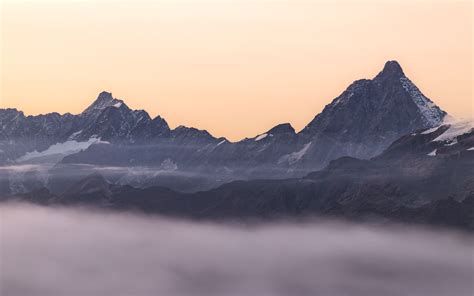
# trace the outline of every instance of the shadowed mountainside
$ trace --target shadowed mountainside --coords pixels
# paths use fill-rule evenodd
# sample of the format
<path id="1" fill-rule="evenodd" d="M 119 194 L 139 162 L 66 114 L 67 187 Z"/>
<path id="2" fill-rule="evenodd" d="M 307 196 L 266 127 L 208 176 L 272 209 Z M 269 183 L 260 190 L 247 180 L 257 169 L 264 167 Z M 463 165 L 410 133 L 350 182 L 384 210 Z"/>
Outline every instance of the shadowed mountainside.
<path id="1" fill-rule="evenodd" d="M 403 137 L 394 143 L 381 155 L 370 160 L 361 160 L 349 157 L 344 157 L 331 162 L 325 169 L 310 174 L 302 179 L 235 181 L 212 190 L 193 193 L 181 193 L 162 187 L 137 188 L 110 184 L 100 175 L 89 176 L 59 195 L 52 194 L 45 189 L 10 198 L 16 200 L 26 200 L 41 204 L 88 205 L 111 209 L 131 210 L 197 219 L 219 219 L 230 220 L 320 217 L 339 217 L 363 221 L 390 221 L 448 226 L 472 230 L 474 226 L 474 130 L 460 135 L 451 131 L 456 126 L 444 125 L 438 128 L 425 130 Z"/>

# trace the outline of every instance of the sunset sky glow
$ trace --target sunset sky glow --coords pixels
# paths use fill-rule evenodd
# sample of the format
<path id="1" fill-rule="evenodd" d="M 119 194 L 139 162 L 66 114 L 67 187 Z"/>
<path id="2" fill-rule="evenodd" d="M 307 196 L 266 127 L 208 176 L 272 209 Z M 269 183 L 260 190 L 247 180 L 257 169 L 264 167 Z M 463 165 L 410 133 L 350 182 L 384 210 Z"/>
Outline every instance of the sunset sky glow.
<path id="1" fill-rule="evenodd" d="M 108 0 L 86 1 L 20 1 L 6 0 L 1 3 L 1 85 L 0 108 L 13 107 L 30 114 L 57 112 L 80 113 L 104 90 L 125 101 L 131 108 L 147 110 L 151 116 L 162 115 L 171 126 L 186 125 L 208 130 L 214 135 L 236 140 L 262 133 L 279 123 L 290 122 L 298 131 L 356 79 L 375 77 L 387 60 L 398 60 L 409 78 L 430 98 L 448 113 L 458 117 L 472 117 L 474 113 L 473 84 L 473 6 L 471 1 L 215 1 L 114 1 Z"/>

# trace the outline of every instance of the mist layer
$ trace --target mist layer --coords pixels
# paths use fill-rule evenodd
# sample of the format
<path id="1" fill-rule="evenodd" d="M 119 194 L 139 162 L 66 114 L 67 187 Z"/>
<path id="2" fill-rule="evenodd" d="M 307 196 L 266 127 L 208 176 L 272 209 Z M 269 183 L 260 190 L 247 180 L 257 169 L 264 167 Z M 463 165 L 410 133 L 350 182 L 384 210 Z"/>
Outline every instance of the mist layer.
<path id="1" fill-rule="evenodd" d="M 472 237 L 463 234 L 395 227 L 377 227 L 324 222 L 243 226 L 194 223 L 128 214 L 95 212 L 85 209 L 44 208 L 27 205 L 1 205 L 0 294 L 5 295 L 246 295 L 464 295 L 472 295 L 474 270 Z"/>

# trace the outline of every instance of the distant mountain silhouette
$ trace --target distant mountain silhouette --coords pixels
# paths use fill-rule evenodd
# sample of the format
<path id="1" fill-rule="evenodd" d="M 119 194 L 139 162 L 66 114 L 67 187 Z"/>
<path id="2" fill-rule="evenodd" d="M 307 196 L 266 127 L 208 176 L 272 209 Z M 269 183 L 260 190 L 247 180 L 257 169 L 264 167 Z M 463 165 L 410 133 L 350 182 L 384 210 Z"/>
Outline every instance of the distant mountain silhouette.
<path id="1" fill-rule="evenodd" d="M 332 160 L 345 156 L 367 159 L 379 154 L 398 138 L 421 129 L 439 126 L 447 114 L 422 94 L 419 90 L 404 74 L 397 61 L 389 61 L 373 80 L 357 80 L 327 106 L 298 134 L 289 123 L 279 124 L 265 133 L 233 143 L 224 138 L 216 138 L 206 131 L 182 126 L 170 130 L 166 121 L 159 116 L 152 119 L 145 110 L 131 110 L 124 101 L 114 98 L 111 93 L 102 92 L 88 108 L 79 115 L 50 113 L 46 115 L 28 116 L 15 109 L 0 109 L 0 163 L 7 164 L 39 162 L 54 159 L 65 165 L 81 164 L 128 167 L 152 167 L 210 177 L 205 185 L 190 185 L 182 190 L 199 190 L 237 179 L 266 178 L 281 178 L 291 176 L 302 176 L 312 171 L 323 168 Z M 147 183 L 174 187 L 175 180 L 162 182 L 162 178 Z"/>

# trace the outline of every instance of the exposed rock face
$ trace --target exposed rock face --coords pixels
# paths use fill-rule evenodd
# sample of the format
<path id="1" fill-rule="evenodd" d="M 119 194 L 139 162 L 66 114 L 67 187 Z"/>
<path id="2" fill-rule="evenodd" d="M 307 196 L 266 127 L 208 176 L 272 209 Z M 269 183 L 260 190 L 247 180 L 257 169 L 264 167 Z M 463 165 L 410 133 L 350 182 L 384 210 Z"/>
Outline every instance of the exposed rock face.
<path id="1" fill-rule="evenodd" d="M 52 145 L 68 141 L 87 142 L 92 138 L 96 138 L 117 144 L 131 144 L 143 142 L 169 136 L 170 130 L 166 121 L 158 116 L 152 120 L 145 110 L 131 110 L 123 101 L 113 98 L 111 93 L 102 92 L 94 102 L 79 115 L 53 113 L 35 116 L 25 116 L 22 112 L 15 109 L 0 109 L 0 123 L 1 127 L 0 138 L 0 162 L 5 163 L 14 163 L 16 159 L 28 152 L 45 150 Z"/>
<path id="2" fill-rule="evenodd" d="M 68 113 L 61 115 L 57 113 L 52 113 L 44 115 L 32 116 L 25 116 L 24 113 L 15 109 L 0 109 L 0 163 L 10 162 L 19 157 L 27 152 L 34 150 L 44 150 L 55 143 L 64 142 L 74 130 L 77 123 L 75 116 Z"/>
<path id="3" fill-rule="evenodd" d="M 322 113 L 316 116 L 300 133 L 303 143 L 311 142 L 319 144 L 312 146 L 302 159 L 306 166 L 319 166 L 327 164 L 331 160 L 343 156 L 350 156 L 360 158 L 369 158 L 379 154 L 394 141 L 402 136 L 420 129 L 433 127 L 441 124 L 446 113 L 439 108 L 419 91 L 404 74 L 397 61 L 388 61 L 383 70 L 372 80 L 357 80 L 345 91 L 330 104 L 325 107 Z"/>
<path id="4" fill-rule="evenodd" d="M 74 139 L 82 140 L 86 140 L 92 137 L 98 137 L 105 141 L 109 141 L 115 143 L 122 143 L 129 144 L 142 141 L 146 139 L 152 139 L 158 136 L 167 134 L 170 130 L 167 123 L 159 116 L 152 120 L 147 112 L 143 110 L 132 110 L 121 100 L 113 98 L 112 94 L 107 92 L 101 92 L 95 102 L 88 107 L 84 112 L 79 115 L 82 124 L 82 128 L 74 134 Z"/>

